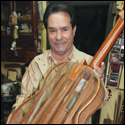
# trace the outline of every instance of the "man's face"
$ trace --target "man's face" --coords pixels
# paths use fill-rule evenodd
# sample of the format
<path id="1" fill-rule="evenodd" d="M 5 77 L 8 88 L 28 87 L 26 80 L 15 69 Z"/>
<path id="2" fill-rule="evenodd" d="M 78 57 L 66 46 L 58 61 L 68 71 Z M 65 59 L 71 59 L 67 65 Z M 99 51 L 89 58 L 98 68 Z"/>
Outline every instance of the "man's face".
<path id="1" fill-rule="evenodd" d="M 53 52 L 59 55 L 63 55 L 67 53 L 70 53 L 72 50 L 74 38 L 75 33 L 76 29 L 76 25 L 73 30 L 72 27 L 72 26 L 70 22 L 70 17 L 67 13 L 63 12 L 60 12 L 52 14 L 48 17 L 48 28 L 47 26 L 48 34 L 49 41 L 52 51 Z"/>

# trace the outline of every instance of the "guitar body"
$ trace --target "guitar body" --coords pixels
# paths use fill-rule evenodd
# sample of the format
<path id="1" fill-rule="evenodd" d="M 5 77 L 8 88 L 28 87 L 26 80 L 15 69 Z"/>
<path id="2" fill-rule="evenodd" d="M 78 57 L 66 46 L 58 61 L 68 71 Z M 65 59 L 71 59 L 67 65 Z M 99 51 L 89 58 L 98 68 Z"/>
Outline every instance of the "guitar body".
<path id="1" fill-rule="evenodd" d="M 35 100 L 35 105 L 31 106 L 32 102 L 33 102 L 34 98 L 32 97 L 25 103 L 18 109 L 15 111 L 17 112 L 12 118 L 13 120 L 9 123 L 22 124 L 58 124 L 67 124 L 82 123 L 82 124 L 86 123 L 88 118 L 100 107 L 104 99 L 105 93 L 104 89 L 101 84 L 98 75 L 89 67 L 85 65 L 79 63 L 69 62 L 63 62 L 59 64 L 58 64 L 52 68 L 45 79 L 43 83 L 46 87 L 44 90 L 44 85 L 38 93 Z M 28 111 L 24 113 L 27 115 L 25 115 L 20 117 L 21 119 L 19 121 L 19 111 L 20 113 L 24 108 Z M 17 115 L 18 116 L 18 121 L 17 120 Z M 29 110 L 26 109 L 29 108 Z M 91 104 L 91 109 L 90 107 Z"/>

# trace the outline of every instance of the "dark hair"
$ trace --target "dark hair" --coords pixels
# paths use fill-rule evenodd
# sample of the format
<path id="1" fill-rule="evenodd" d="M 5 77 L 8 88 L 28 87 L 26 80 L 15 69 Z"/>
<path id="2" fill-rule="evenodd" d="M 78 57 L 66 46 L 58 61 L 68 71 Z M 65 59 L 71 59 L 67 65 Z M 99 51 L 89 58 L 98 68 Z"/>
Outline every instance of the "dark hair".
<path id="1" fill-rule="evenodd" d="M 75 13 L 73 7 L 67 3 L 51 3 L 53 4 L 49 4 L 46 9 L 43 19 L 44 25 L 47 30 L 47 24 L 48 26 L 47 22 L 48 24 L 48 19 L 49 15 L 53 14 L 54 13 L 61 12 L 65 12 L 69 14 L 70 18 L 70 22 L 72 26 L 73 29 L 76 23 L 75 18 Z"/>

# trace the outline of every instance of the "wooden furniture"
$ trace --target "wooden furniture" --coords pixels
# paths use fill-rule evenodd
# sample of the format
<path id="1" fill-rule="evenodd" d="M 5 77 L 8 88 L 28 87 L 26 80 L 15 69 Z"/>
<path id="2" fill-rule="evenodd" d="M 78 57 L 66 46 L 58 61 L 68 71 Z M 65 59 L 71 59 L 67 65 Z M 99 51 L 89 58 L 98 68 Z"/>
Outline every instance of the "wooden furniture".
<path id="1" fill-rule="evenodd" d="M 33 57 L 37 55 L 37 24 L 38 14 L 37 1 L 1 1 L 1 59 L 2 61 L 21 62 L 30 62 L 33 58 Z M 17 24 L 14 24 L 12 23 L 13 19 L 12 15 L 17 16 Z M 12 45 L 15 41 L 16 45 L 16 46 L 12 51 Z M 15 12 L 17 13 L 14 13 Z M 19 29 L 16 29 L 17 28 Z"/>

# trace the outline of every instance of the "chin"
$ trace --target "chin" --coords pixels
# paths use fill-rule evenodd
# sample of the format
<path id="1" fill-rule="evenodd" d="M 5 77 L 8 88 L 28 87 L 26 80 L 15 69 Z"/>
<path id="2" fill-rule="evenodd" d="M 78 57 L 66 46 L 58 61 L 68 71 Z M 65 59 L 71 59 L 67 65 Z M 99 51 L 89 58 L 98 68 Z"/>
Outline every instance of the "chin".
<path id="1" fill-rule="evenodd" d="M 66 52 L 64 51 L 58 51 L 56 52 L 60 55 L 62 55 Z"/>

